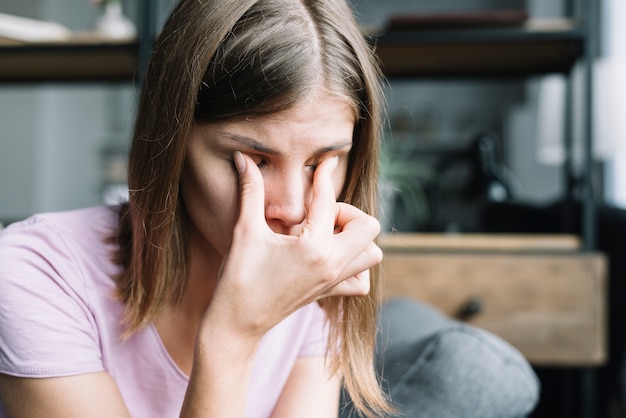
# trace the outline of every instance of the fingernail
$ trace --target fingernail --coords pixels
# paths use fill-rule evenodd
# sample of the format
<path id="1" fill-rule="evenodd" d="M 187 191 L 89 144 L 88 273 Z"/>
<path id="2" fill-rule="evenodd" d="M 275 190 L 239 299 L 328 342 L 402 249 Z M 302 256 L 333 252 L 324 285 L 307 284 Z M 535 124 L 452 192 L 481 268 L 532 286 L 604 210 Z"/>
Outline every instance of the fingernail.
<path id="1" fill-rule="evenodd" d="M 243 155 L 240 151 L 235 151 L 233 154 L 233 160 L 236 168 L 239 174 L 239 175 L 243 175 L 246 171 L 247 167 L 246 161 Z"/>

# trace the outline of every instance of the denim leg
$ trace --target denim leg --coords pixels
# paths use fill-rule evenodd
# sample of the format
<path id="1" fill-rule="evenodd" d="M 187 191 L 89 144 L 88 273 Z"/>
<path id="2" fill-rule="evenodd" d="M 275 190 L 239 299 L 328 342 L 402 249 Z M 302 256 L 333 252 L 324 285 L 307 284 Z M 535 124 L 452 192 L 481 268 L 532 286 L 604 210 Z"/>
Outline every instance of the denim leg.
<path id="1" fill-rule="evenodd" d="M 407 299 L 393 299 L 380 308 L 376 363 L 381 379 L 381 385 L 398 411 L 396 417 L 471 418 L 509 418 L 526 416 L 535 408 L 539 395 L 539 382 L 529 364 L 517 350 L 495 335 L 447 317 L 428 305 Z M 340 418 L 357 417 L 349 404 L 341 410 Z"/>

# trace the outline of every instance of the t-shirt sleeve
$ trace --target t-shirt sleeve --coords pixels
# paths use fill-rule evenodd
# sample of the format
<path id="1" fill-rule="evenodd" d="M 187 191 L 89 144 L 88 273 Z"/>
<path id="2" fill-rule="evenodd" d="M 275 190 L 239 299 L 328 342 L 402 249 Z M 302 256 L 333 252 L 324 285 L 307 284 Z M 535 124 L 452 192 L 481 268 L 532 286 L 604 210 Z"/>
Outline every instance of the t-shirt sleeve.
<path id="1" fill-rule="evenodd" d="M 50 377 L 94 372 L 104 370 L 97 329 L 90 305 L 90 296 L 86 289 L 84 275 L 80 265 L 74 257 L 77 250 L 63 235 L 44 223 L 34 222 L 12 225 L 0 233 L 0 373 L 24 377 Z"/>
<path id="2" fill-rule="evenodd" d="M 299 357 L 324 356 L 326 352 L 328 337 L 329 339 L 329 326 L 326 313 L 317 303 L 313 303 L 307 307 L 310 311 L 309 326 L 299 353 Z"/>

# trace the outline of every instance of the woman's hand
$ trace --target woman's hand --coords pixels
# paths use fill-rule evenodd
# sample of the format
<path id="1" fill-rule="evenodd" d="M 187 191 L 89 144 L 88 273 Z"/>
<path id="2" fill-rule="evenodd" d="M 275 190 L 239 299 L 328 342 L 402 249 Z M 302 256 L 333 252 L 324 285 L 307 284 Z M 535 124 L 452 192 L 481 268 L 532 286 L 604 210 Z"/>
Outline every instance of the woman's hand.
<path id="1" fill-rule="evenodd" d="M 329 158 L 320 164 L 314 174 L 312 189 L 312 198 L 302 230 L 297 237 L 274 233 L 265 220 L 265 199 L 263 176 L 251 158 L 235 152 L 235 163 L 240 174 L 240 213 L 234 228 L 232 242 L 222 264 L 217 284 L 197 336 L 193 367 L 181 417 L 244 416 L 246 388 L 250 378 L 258 343 L 266 332 L 299 308 L 327 296 L 357 296 L 367 294 L 370 287 L 368 270 L 382 260 L 382 253 L 374 241 L 380 230 L 379 221 L 350 205 L 336 202 L 334 186 L 331 176 L 337 164 L 337 158 Z"/>
<path id="2" fill-rule="evenodd" d="M 265 220 L 265 202 L 263 177 L 257 166 L 249 157 L 237 152 L 234 157 L 240 176 L 240 214 L 234 229 L 231 246 L 224 260 L 212 303 L 210 309 L 227 309 L 230 325 L 241 331 L 262 334 L 300 307 L 328 296 L 358 296 L 367 294 L 369 290 L 369 269 L 382 260 L 382 250 L 373 242 L 380 230 L 379 221 L 351 205 L 336 202 L 332 173 L 337 165 L 337 157 L 329 158 L 322 162 L 315 171 L 312 188 L 312 199 L 302 231 L 297 237 L 274 233 Z"/>

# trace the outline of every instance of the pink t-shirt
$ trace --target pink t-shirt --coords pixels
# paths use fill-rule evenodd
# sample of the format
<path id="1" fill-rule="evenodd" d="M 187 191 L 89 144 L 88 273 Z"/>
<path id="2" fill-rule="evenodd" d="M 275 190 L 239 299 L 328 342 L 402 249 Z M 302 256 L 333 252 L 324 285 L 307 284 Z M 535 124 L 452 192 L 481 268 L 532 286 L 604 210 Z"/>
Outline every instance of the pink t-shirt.
<path id="1" fill-rule="evenodd" d="M 115 287 L 111 278 L 120 268 L 111 262 L 112 245 L 104 243 L 104 238 L 111 234 L 117 221 L 117 210 L 110 207 L 96 207 L 76 211 L 42 214 L 9 226 L 0 233 L 0 373 L 25 377 L 43 377 L 72 375 L 106 370 L 116 382 L 133 418 L 178 417 L 189 378 L 176 365 L 165 349 L 155 328 L 150 325 L 123 342 L 120 337 L 123 306 L 113 295 Z M 299 356 L 319 356 L 324 354 L 327 335 L 324 313 L 317 304 L 312 304 L 296 312 L 267 333 L 259 346 L 248 394 L 246 417 L 269 417 L 295 361 Z M 0 400 L 0 417 L 6 416 Z"/>

